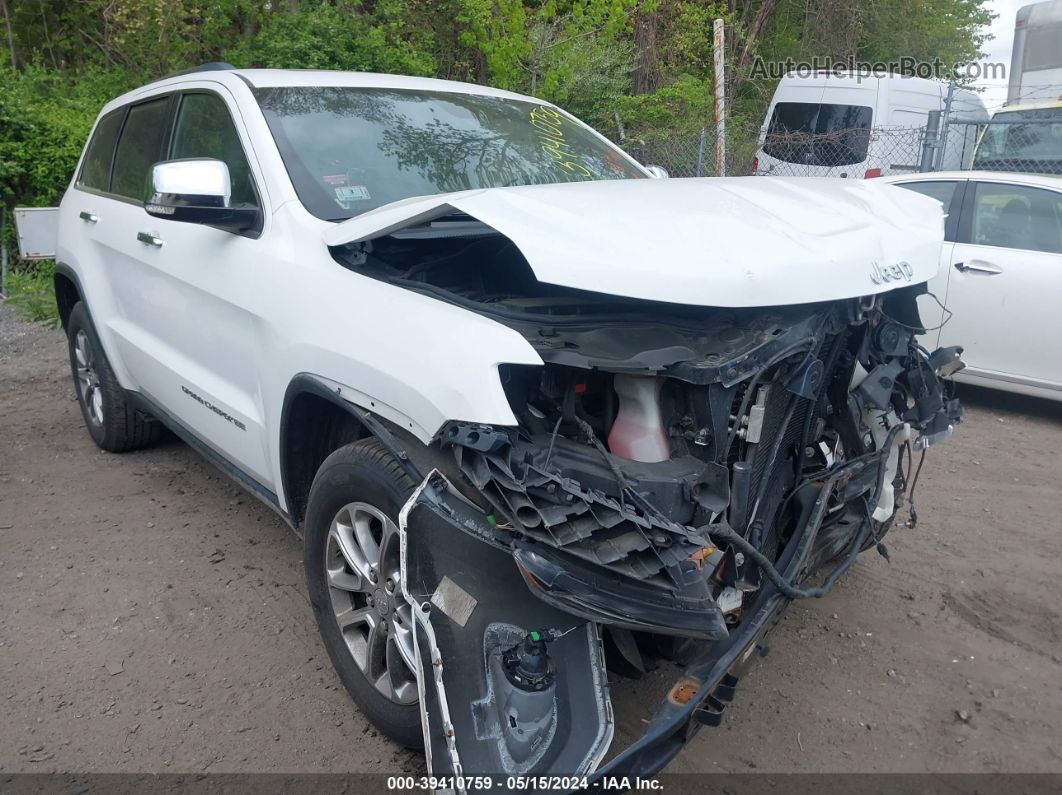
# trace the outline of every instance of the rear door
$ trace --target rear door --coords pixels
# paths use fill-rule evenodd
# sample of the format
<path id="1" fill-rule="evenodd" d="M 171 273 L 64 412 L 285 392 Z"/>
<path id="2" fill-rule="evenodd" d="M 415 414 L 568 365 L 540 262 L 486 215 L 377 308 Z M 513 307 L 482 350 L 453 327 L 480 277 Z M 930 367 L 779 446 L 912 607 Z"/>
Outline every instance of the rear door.
<path id="1" fill-rule="evenodd" d="M 1062 292 L 1062 192 L 1043 187 L 1004 182 L 971 180 L 966 190 L 958 226 L 958 237 L 949 263 L 946 305 L 954 314 L 940 332 L 940 345 L 963 345 L 969 373 L 1025 384 L 1062 389 L 1062 338 L 1058 333 L 1058 300 Z"/>
<path id="2" fill-rule="evenodd" d="M 146 373 L 141 363 L 143 350 L 150 349 L 139 308 L 145 299 L 138 279 L 147 250 L 136 234 L 150 219 L 142 207 L 149 167 L 161 157 L 168 131 L 172 96 L 164 94 L 131 103 L 101 118 L 88 147 L 75 187 L 63 199 L 60 226 L 60 257 L 75 261 L 95 325 L 109 358 L 124 388 L 141 391 Z"/>

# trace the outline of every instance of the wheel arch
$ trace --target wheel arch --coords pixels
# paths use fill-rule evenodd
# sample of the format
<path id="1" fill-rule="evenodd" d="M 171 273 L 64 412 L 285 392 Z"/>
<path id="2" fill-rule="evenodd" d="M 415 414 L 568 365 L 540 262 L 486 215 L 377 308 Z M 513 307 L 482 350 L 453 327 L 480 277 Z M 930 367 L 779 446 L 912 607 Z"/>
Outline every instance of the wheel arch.
<path id="1" fill-rule="evenodd" d="M 61 262 L 56 264 L 53 279 L 53 285 L 59 317 L 64 331 L 67 327 L 70 314 L 77 303 L 85 300 L 84 293 L 77 275 L 69 265 Z"/>
<path id="2" fill-rule="evenodd" d="M 417 443 L 414 437 L 399 440 L 389 427 L 390 423 L 344 398 L 340 391 L 321 378 L 307 373 L 301 373 L 293 378 L 286 389 L 281 415 L 279 444 L 281 485 L 287 512 L 297 532 L 301 535 L 310 489 L 317 471 L 328 456 L 341 446 L 370 437 L 377 438 L 416 482 L 423 480 L 423 475 L 407 454 L 407 449 Z"/>

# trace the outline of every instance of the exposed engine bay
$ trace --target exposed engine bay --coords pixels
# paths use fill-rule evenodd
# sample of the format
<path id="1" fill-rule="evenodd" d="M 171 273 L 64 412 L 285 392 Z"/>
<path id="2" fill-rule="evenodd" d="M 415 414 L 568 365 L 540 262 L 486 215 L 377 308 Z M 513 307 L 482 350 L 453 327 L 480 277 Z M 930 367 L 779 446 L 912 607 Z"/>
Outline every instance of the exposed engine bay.
<path id="1" fill-rule="evenodd" d="M 926 448 L 948 437 L 963 414 L 943 379 L 962 367 L 959 347 L 928 352 L 919 345 L 918 284 L 863 298 L 768 308 L 719 308 L 638 301 L 541 283 L 511 241 L 468 216 L 456 216 L 332 250 L 337 260 L 350 269 L 468 309 L 519 331 L 541 357 L 543 366 L 499 365 L 499 375 L 518 423 L 515 427 L 450 421 L 433 444 L 439 462 L 403 512 L 405 586 L 415 614 L 426 744 L 433 774 L 591 773 L 602 759 L 613 729 L 602 665 L 636 677 L 661 657 L 688 665 L 686 678 L 675 683 L 642 740 L 610 762 L 606 771 L 647 774 L 661 769 L 697 726 L 717 724 L 745 661 L 789 600 L 824 596 L 863 550 L 875 548 L 887 559 L 884 537 L 905 507 L 908 527 L 917 521 L 912 498 Z"/>

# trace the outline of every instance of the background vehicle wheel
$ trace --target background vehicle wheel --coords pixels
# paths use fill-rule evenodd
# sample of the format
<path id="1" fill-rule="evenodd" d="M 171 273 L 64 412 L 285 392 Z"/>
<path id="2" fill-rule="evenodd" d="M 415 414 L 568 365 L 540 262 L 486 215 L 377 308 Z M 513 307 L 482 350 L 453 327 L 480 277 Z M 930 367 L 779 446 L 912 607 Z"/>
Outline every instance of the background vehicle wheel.
<path id="1" fill-rule="evenodd" d="M 398 513 L 416 486 L 385 448 L 374 439 L 366 439 L 336 450 L 321 464 L 310 491 L 304 531 L 304 561 L 309 595 L 322 638 L 334 666 L 355 703 L 382 733 L 405 746 L 418 748 L 423 746 L 410 609 L 401 594 L 399 555 Z"/>
<path id="2" fill-rule="evenodd" d="M 106 358 L 83 302 L 78 302 L 72 310 L 67 323 L 68 346 L 73 377 L 80 407 L 88 432 L 97 445 L 106 451 L 118 453 L 140 448 L 154 443 L 162 433 L 162 426 L 155 420 L 136 409 L 130 404 Z"/>

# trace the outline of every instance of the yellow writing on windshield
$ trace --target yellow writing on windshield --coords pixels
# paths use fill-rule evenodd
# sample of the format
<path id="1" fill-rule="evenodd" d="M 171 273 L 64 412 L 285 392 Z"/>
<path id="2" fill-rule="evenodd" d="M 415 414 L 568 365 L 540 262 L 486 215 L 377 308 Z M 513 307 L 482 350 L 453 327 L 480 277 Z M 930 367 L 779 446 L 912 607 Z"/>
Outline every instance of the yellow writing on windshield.
<path id="1" fill-rule="evenodd" d="M 530 111 L 530 123 L 535 129 L 544 151 L 555 159 L 557 165 L 566 170 L 584 177 L 589 178 L 593 176 L 591 171 L 577 161 L 578 156 L 565 138 L 563 126 L 569 123 L 561 114 L 550 108 L 543 106 L 537 106 Z"/>

